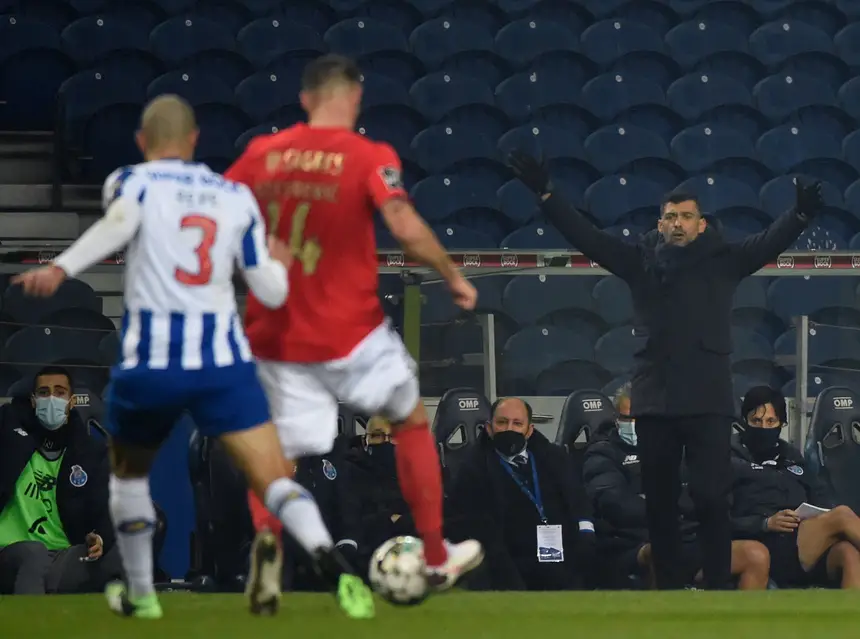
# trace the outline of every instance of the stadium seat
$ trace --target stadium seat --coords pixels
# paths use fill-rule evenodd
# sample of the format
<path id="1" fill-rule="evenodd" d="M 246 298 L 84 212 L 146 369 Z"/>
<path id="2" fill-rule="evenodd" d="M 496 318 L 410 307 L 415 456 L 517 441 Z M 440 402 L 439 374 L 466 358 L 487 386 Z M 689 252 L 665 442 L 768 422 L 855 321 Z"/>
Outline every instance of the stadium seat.
<path id="1" fill-rule="evenodd" d="M 418 4 L 422 5 L 421 10 L 423 15 L 431 19 L 437 16 L 454 19 L 458 21 L 468 22 L 485 29 L 494 34 L 505 24 L 518 15 L 511 14 L 507 15 L 505 10 L 500 3 L 487 3 L 480 0 L 463 0 L 453 3 L 448 0 L 418 0 Z M 439 6 L 429 7 L 434 4 Z"/>
<path id="2" fill-rule="evenodd" d="M 470 447 L 476 444 L 479 433 L 491 419 L 491 404 L 483 394 L 476 389 L 459 387 L 448 390 L 440 397 L 434 419 L 432 428 L 440 454 L 440 461 L 447 471 L 449 483 L 453 479 L 470 452 Z"/>
<path id="3" fill-rule="evenodd" d="M 437 72 L 425 76 L 412 85 L 409 93 L 417 110 L 430 122 L 438 122 L 445 115 L 461 107 L 472 105 L 480 105 L 493 106 L 494 102 L 492 89 L 470 77 L 457 75 L 446 72 Z"/>
<path id="4" fill-rule="evenodd" d="M 410 145 L 412 140 L 426 125 L 424 119 L 410 107 L 402 105 L 384 105 L 361 110 L 356 130 L 371 139 L 387 143 L 393 147 L 401 158 L 408 158 L 411 153 Z"/>
<path id="5" fill-rule="evenodd" d="M 109 2 L 104 11 L 80 12 L 82 16 L 100 13 L 132 23 L 151 32 L 151 30 L 170 16 L 157 3 L 146 0 L 127 0 L 119 3 Z"/>
<path id="6" fill-rule="evenodd" d="M 540 372 L 535 382 L 535 391 L 538 396 L 566 396 L 575 391 L 581 389 L 601 388 L 611 379 L 611 375 L 595 363 L 581 360 L 568 360 L 551 365 Z"/>
<path id="7" fill-rule="evenodd" d="M 568 250 L 572 248 L 565 238 L 551 225 L 540 223 L 533 223 L 516 230 L 502 240 L 499 248 L 513 250 L 520 249 L 524 250 L 537 249 L 545 249 Z"/>
<path id="8" fill-rule="evenodd" d="M 498 146 L 499 151 L 504 158 L 514 150 L 523 150 L 548 160 L 569 159 L 584 159 L 584 153 L 579 141 L 571 138 L 570 133 L 559 127 L 545 126 L 524 125 L 510 130 L 499 139 Z"/>
<path id="9" fill-rule="evenodd" d="M 808 314 L 813 321 L 826 321 L 835 309 L 848 308 L 853 307 L 856 297 L 852 278 L 834 277 L 809 278 L 805 277 L 781 277 L 774 280 L 768 288 L 768 307 L 788 325 L 794 317 Z"/>
<path id="10" fill-rule="evenodd" d="M 647 338 L 636 334 L 635 329 L 628 325 L 615 328 L 603 335 L 594 346 L 595 356 L 595 361 L 614 376 L 631 373 L 634 365 L 634 354 L 640 351 L 644 348 Z"/>
<path id="11" fill-rule="evenodd" d="M 325 50 L 325 45 L 319 33 L 309 26 L 299 23 L 290 22 L 275 18 L 260 18 L 246 25 L 238 32 L 237 41 L 238 51 L 256 67 L 261 69 L 286 57 L 300 55 L 318 55 Z"/>
<path id="12" fill-rule="evenodd" d="M 775 375 L 773 359 L 774 351 L 771 342 L 761 333 L 748 328 L 732 326 L 732 370 L 733 374 L 751 377 L 771 377 Z"/>
<path id="13" fill-rule="evenodd" d="M 149 100 L 164 94 L 175 94 L 185 99 L 191 106 L 196 108 L 201 105 L 215 103 L 232 104 L 234 100 L 234 88 L 222 81 L 218 76 L 200 75 L 192 73 L 173 71 L 158 77 L 147 87 L 147 99 Z"/>
<path id="14" fill-rule="evenodd" d="M 429 71 L 440 68 L 446 59 L 461 54 L 490 54 L 494 52 L 494 42 L 492 33 L 489 29 L 467 21 L 442 17 L 424 22 L 412 32 L 409 39 L 412 51 L 424 64 Z"/>
<path id="15" fill-rule="evenodd" d="M 22 17 L 3 15 L 0 19 L 0 84 L 3 88 L 4 103 L 0 105 L 0 126 L 6 130 L 52 130 L 56 117 L 56 94 L 62 83 L 75 72 L 74 63 L 62 52 L 58 32 L 51 25 Z M 39 82 L 33 82 L 33 78 L 39 78 Z"/>
<path id="16" fill-rule="evenodd" d="M 833 42 L 827 33 L 816 27 L 796 20 L 787 19 L 773 21 L 763 25 L 751 34 L 749 41 L 750 51 L 764 64 L 769 67 L 774 67 L 793 56 L 812 52 L 827 53 L 831 54 L 835 53 Z"/>
<path id="17" fill-rule="evenodd" d="M 257 16 L 284 16 L 287 20 L 306 25 L 314 29 L 319 33 L 323 33 L 336 21 L 334 12 L 328 4 L 319 0 L 293 0 L 285 4 L 279 0 L 250 0 L 251 9 Z M 264 9 L 262 5 L 268 3 L 276 6 Z M 244 1 L 249 4 L 249 0 Z"/>
<path id="18" fill-rule="evenodd" d="M 805 127 L 782 125 L 765 133 L 756 143 L 758 155 L 762 162 L 777 174 L 792 172 L 809 173 L 821 179 L 833 182 L 837 188 L 845 189 L 856 177 L 856 170 L 842 160 L 842 148 L 839 140 L 820 135 L 817 131 Z"/>
<path id="19" fill-rule="evenodd" d="M 708 21 L 709 23 L 718 22 L 731 27 L 741 32 L 746 36 L 753 32 L 762 22 L 761 16 L 752 4 L 743 0 L 723 0 L 719 2 L 714 2 L 690 0 L 672 0 L 671 5 L 687 19 Z"/>
<path id="20" fill-rule="evenodd" d="M 704 57 L 696 64 L 692 72 L 709 76 L 714 75 L 729 77 L 741 83 L 750 91 L 762 77 L 768 75 L 765 66 L 750 54 L 734 51 L 715 53 Z"/>
<path id="21" fill-rule="evenodd" d="M 748 158 L 754 157 L 755 149 L 751 141 L 742 134 L 726 126 L 713 125 L 694 125 L 682 131 L 671 141 L 670 149 L 673 160 L 680 166 L 691 174 L 699 173 L 724 160 Z"/>
<path id="22" fill-rule="evenodd" d="M 109 15 L 83 17 L 68 25 L 61 33 L 62 46 L 65 53 L 81 67 L 85 68 L 97 65 L 102 69 L 111 70 L 110 63 L 120 57 L 138 56 L 145 58 L 144 63 L 149 63 L 149 31 L 143 26 Z"/>
<path id="23" fill-rule="evenodd" d="M 569 395 L 563 405 L 559 415 L 559 426 L 556 432 L 555 443 L 566 448 L 569 452 L 573 452 L 576 448 L 583 448 L 585 444 L 594 440 L 615 425 L 616 413 L 612 400 L 607 396 L 595 389 L 588 388 L 578 390 Z"/>
<path id="24" fill-rule="evenodd" d="M 577 36 L 564 26 L 552 21 L 540 19 L 522 19 L 510 23 L 499 30 L 495 38 L 495 51 L 515 68 L 523 68 L 532 60 L 545 53 L 560 51 L 577 51 Z"/>
<path id="25" fill-rule="evenodd" d="M 363 72 L 362 77 L 363 92 L 362 101 L 362 109 L 370 109 L 376 107 L 397 105 L 402 106 L 410 106 L 411 102 L 407 86 L 395 79 L 384 75 L 372 72 Z"/>
<path id="26" fill-rule="evenodd" d="M 52 314 L 64 309 L 80 308 L 87 309 L 100 313 L 102 309 L 101 301 L 91 287 L 80 280 L 70 279 L 64 282 L 53 296 L 46 298 L 36 298 L 25 295 L 20 286 L 14 286 L 7 288 L 3 295 L 3 312 L 15 322 L 26 324 L 36 324 Z"/>
<path id="27" fill-rule="evenodd" d="M 701 19 L 694 19 L 677 25 L 665 35 L 665 40 L 668 50 L 674 59 L 685 69 L 692 69 L 704 58 L 712 54 L 733 51 L 745 53 L 749 50 L 747 34 L 740 30 L 721 22 Z"/>
<path id="28" fill-rule="evenodd" d="M 341 21 L 329 28 L 324 35 L 324 40 L 332 52 L 352 57 L 357 57 L 378 52 L 395 52 L 408 54 L 409 46 L 406 36 L 397 28 L 371 18 L 352 18 Z"/>
<path id="29" fill-rule="evenodd" d="M 579 97 L 579 87 L 569 84 L 559 83 L 553 76 L 545 76 L 540 72 L 522 72 L 514 75 L 505 80 L 497 86 L 495 92 L 496 104 L 513 122 L 523 122 L 539 113 L 542 109 L 558 105 L 566 105 L 575 110 Z"/>
<path id="30" fill-rule="evenodd" d="M 422 21 L 421 12 L 409 2 L 404 0 L 365 0 L 353 11 L 349 13 L 353 17 L 370 18 L 394 26 L 405 34 L 410 34 Z"/>
<path id="31" fill-rule="evenodd" d="M 209 103 L 198 106 L 196 110 L 197 123 L 200 130 L 200 136 L 195 152 L 195 157 L 216 172 L 223 173 L 228 169 L 235 157 L 235 144 L 237 139 L 251 126 L 251 122 L 241 109 L 228 103 Z"/>
<path id="32" fill-rule="evenodd" d="M 494 211 L 496 204 L 496 191 L 492 186 L 482 181 L 454 176 L 433 175 L 423 179 L 411 189 L 410 195 L 416 207 L 430 224 L 434 224 L 456 215 L 457 213 L 471 209 L 486 209 Z"/>
<path id="33" fill-rule="evenodd" d="M 763 186 L 759 194 L 762 209 L 774 218 L 794 207 L 796 190 L 794 180 L 799 179 L 807 184 L 815 180 L 814 176 L 801 174 L 789 174 L 776 177 Z M 822 194 L 826 207 L 846 207 L 841 190 L 827 182 L 822 182 Z"/>
<path id="34" fill-rule="evenodd" d="M 756 226 L 748 228 L 761 228 L 761 223 L 768 221 L 759 209 L 759 194 L 746 183 L 718 174 L 707 174 L 690 178 L 679 185 L 677 191 L 694 194 L 699 201 L 701 209 L 706 213 L 721 219 L 727 214 L 733 216 L 747 216 L 754 219 Z"/>
<path id="35" fill-rule="evenodd" d="M 752 98 L 746 87 L 737 79 L 717 73 L 713 74 L 694 72 L 681 77 L 671 84 L 666 93 L 669 106 L 687 120 L 693 122 L 703 117 L 710 111 L 718 107 L 725 107 L 729 105 L 736 105 L 744 107 L 752 107 Z"/>
<path id="36" fill-rule="evenodd" d="M 647 218 L 651 223 L 659 217 L 659 206 L 664 193 L 660 185 L 633 175 L 607 175 L 588 187 L 584 194 L 585 208 L 604 226 L 611 226 L 622 221 Z"/>
<path id="37" fill-rule="evenodd" d="M 631 54 L 636 54 L 642 56 L 651 56 L 664 57 L 664 44 L 661 35 L 647 26 L 629 20 L 619 19 L 605 19 L 593 24 L 582 33 L 581 40 L 582 53 L 597 64 L 605 68 L 617 60 Z"/>
<path id="38" fill-rule="evenodd" d="M 447 224 L 433 228 L 443 246 L 449 250 L 465 251 L 472 250 L 494 250 L 497 246 L 497 242 L 491 237 L 475 230 L 451 224 Z"/>
<path id="39" fill-rule="evenodd" d="M 819 0 L 807 0 L 805 1 L 787 3 L 785 7 L 781 9 L 777 15 L 780 18 L 785 18 L 799 21 L 817 27 L 832 37 L 846 24 L 846 15 L 832 4 Z"/>
<path id="40" fill-rule="evenodd" d="M 630 163 L 642 159 L 658 159 L 669 160 L 669 153 L 665 143 L 658 135 L 650 131 L 634 127 L 624 127 L 613 125 L 608 125 L 597 130 L 585 140 L 584 147 L 587 157 L 592 165 L 599 171 L 605 174 L 609 174 L 618 171 Z"/>
<path id="41" fill-rule="evenodd" d="M 502 214 L 517 225 L 525 225 L 534 219 L 539 211 L 536 195 L 517 179 L 506 182 L 497 191 L 498 207 Z"/>
<path id="42" fill-rule="evenodd" d="M 12 3 L 12 6 L 2 11 L 3 14 L 12 14 L 27 20 L 34 20 L 48 24 L 55 28 L 60 30 L 72 22 L 78 17 L 76 11 L 64 0 L 30 0 L 24 2 Z"/>
<path id="43" fill-rule="evenodd" d="M 226 26 L 233 34 L 237 34 L 243 27 L 253 20 L 253 14 L 242 0 L 212 0 L 198 4 L 185 15 L 190 18 L 203 18 Z"/>
<path id="44" fill-rule="evenodd" d="M 855 21 L 849 24 L 837 33 L 834 37 L 834 42 L 837 54 L 850 67 L 855 70 L 860 67 L 860 23 Z"/>
<path id="45" fill-rule="evenodd" d="M 611 73 L 598 76 L 589 81 L 582 89 L 581 104 L 599 119 L 604 122 L 610 122 L 624 112 L 636 108 L 641 109 L 645 107 L 665 107 L 665 96 L 660 85 L 650 80 Z"/>
<path id="46" fill-rule="evenodd" d="M 753 90 L 753 94 L 756 105 L 763 114 L 775 123 L 779 123 L 794 112 L 812 105 L 822 105 L 834 107 L 837 105 L 836 97 L 831 87 L 824 81 L 817 78 L 800 75 L 795 76 L 783 73 L 779 73 L 765 78 L 758 83 Z"/>
<path id="47" fill-rule="evenodd" d="M 595 286 L 592 293 L 595 309 L 608 325 L 613 327 L 625 325 L 632 321 L 634 313 L 633 303 L 630 289 L 626 282 L 615 276 L 608 276 L 601 279 Z"/>
<path id="48" fill-rule="evenodd" d="M 454 166 L 464 162 L 485 160 L 493 161 L 496 156 L 495 140 L 479 132 L 439 125 L 435 125 L 424 130 L 415 137 L 411 144 L 413 156 L 419 165 L 429 173 L 441 173 Z"/>
<path id="49" fill-rule="evenodd" d="M 494 88 L 512 73 L 507 62 L 495 53 L 483 51 L 465 51 L 446 57 L 441 64 L 439 70 L 472 77 Z"/>
<path id="50" fill-rule="evenodd" d="M 598 12 L 598 17 L 616 17 L 637 23 L 644 24 L 662 36 L 679 23 L 679 15 L 665 3 L 653 0 L 613 0 L 605 2 L 590 2 L 591 7 Z"/>
<path id="51" fill-rule="evenodd" d="M 572 331 L 562 328 L 542 326 L 531 326 L 520 330 L 509 338 L 503 348 L 500 385 L 504 394 L 523 395 L 533 394 L 538 375 L 544 370 L 564 361 L 593 361 L 593 348 L 588 339 Z"/>
<path id="52" fill-rule="evenodd" d="M 236 88 L 235 93 L 236 104 L 255 124 L 276 118 L 280 112 L 286 108 L 297 108 L 301 78 L 295 75 L 283 74 L 277 71 L 260 71 L 243 80 Z"/>
<path id="53" fill-rule="evenodd" d="M 559 276 L 531 275 L 513 277 L 505 287 L 502 298 L 503 307 L 506 314 L 520 325 L 536 325 L 553 326 L 570 329 L 594 342 L 608 327 L 594 311 L 591 293 L 592 285 L 588 278 Z"/>

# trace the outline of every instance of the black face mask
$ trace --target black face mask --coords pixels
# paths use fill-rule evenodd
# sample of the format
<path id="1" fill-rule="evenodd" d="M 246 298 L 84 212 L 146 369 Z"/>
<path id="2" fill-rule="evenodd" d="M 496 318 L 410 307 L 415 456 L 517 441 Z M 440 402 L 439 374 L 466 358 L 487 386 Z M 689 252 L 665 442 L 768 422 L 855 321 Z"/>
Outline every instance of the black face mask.
<path id="1" fill-rule="evenodd" d="M 382 444 L 371 445 L 367 447 L 367 452 L 372 459 L 373 465 L 386 470 L 394 472 L 396 465 L 394 444 L 387 442 Z"/>
<path id="2" fill-rule="evenodd" d="M 741 437 L 742 441 L 752 453 L 765 453 L 769 452 L 777 447 L 781 432 L 781 428 L 763 428 L 747 426 Z"/>
<path id="3" fill-rule="evenodd" d="M 492 438 L 493 445 L 500 454 L 506 457 L 512 457 L 523 451 L 526 445 L 526 439 L 524 434 L 516 431 L 509 430 L 495 433 Z"/>

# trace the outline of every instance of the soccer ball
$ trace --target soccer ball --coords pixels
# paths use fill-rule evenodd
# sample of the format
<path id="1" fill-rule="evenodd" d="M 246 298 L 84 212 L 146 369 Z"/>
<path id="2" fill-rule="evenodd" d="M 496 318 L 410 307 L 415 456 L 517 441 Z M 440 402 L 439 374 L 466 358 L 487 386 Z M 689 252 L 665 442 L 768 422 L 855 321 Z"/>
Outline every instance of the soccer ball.
<path id="1" fill-rule="evenodd" d="M 425 563 L 423 551 L 423 542 L 419 539 L 409 536 L 402 536 L 386 540 L 373 554 L 369 569 L 369 579 L 374 590 L 389 602 L 398 605 L 418 605 L 429 595 L 425 572 Z"/>

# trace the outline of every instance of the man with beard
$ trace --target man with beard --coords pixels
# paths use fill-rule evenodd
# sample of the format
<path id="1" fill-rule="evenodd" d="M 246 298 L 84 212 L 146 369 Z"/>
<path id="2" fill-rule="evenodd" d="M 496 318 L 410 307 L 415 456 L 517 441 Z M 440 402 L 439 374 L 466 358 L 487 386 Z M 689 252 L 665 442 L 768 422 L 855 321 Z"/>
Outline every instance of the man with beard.
<path id="1" fill-rule="evenodd" d="M 458 471 L 449 495 L 450 523 L 458 538 L 475 538 L 483 544 L 488 557 L 485 581 L 479 588 L 491 590 L 567 590 L 583 588 L 591 583 L 591 565 L 594 547 L 594 527 L 579 468 L 562 448 L 554 445 L 533 427 L 531 406 L 520 398 L 504 398 L 496 401 L 492 408 L 491 421 Z"/>
<path id="2" fill-rule="evenodd" d="M 517 150 L 508 160 L 516 176 L 539 197 L 542 212 L 570 243 L 590 259 L 628 283 L 634 304 L 634 325 L 648 340 L 635 356 L 630 415 L 635 418 L 647 514 L 657 584 L 660 589 L 682 589 L 685 581 L 681 566 L 682 538 L 679 525 L 680 467 L 685 455 L 690 471 L 689 482 L 699 524 L 706 589 L 727 589 L 731 574 L 730 459 L 731 424 L 735 410 L 731 376 L 731 314 L 734 292 L 741 280 L 762 268 L 791 246 L 823 206 L 820 182 L 807 185 L 795 179 L 796 204 L 766 229 L 740 243 L 728 243 L 706 223 L 694 194 L 672 193 L 662 203 L 656 229 L 633 245 L 602 231 L 554 191 L 547 164 Z"/>

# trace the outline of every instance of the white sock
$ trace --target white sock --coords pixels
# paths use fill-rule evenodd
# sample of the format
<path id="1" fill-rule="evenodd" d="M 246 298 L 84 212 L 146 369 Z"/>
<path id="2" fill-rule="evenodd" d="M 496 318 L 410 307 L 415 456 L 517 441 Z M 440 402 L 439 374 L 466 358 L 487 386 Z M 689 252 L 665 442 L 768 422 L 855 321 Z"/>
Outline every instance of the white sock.
<path id="1" fill-rule="evenodd" d="M 152 542 L 156 520 L 156 513 L 151 499 L 148 478 L 136 479 L 121 479 L 111 474 L 109 486 L 110 494 L 109 506 L 117 537 L 117 542 L 128 582 L 129 597 L 134 600 L 154 593 L 153 578 L 153 549 Z"/>
<path id="2" fill-rule="evenodd" d="M 333 542 L 320 513 L 318 506 L 310 493 L 298 483 L 288 478 L 280 478 L 268 486 L 264 497 L 265 505 L 284 525 L 286 529 L 310 555 L 319 548 L 327 549 L 333 547 Z"/>

